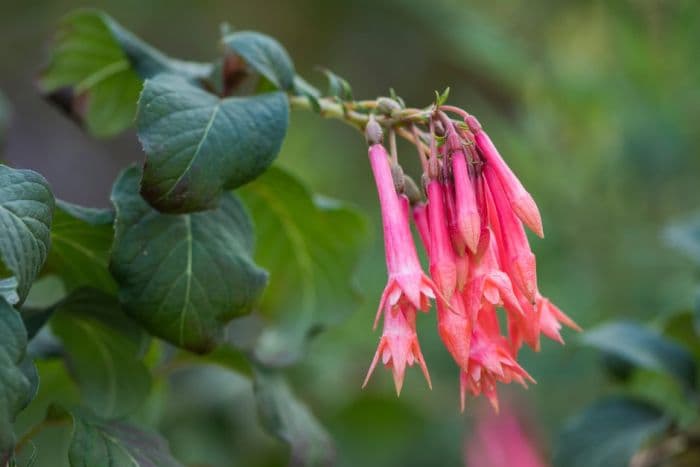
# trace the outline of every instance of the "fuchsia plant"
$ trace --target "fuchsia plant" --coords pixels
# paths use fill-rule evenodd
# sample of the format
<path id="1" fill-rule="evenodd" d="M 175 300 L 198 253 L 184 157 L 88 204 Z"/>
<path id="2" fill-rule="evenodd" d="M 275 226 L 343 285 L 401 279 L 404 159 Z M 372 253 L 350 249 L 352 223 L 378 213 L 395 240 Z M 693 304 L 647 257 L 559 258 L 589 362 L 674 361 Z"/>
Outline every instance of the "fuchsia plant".
<path id="1" fill-rule="evenodd" d="M 113 184 L 110 209 L 87 208 L 56 199 L 47 180 L 33 172 L 0 165 L 0 374 L 0 466 L 17 465 L 44 427 L 59 426 L 71 439 L 67 454 L 71 465 L 136 465 L 181 466 L 162 437 L 128 420 L 145 408 L 154 389 L 172 383 L 170 373 L 185 365 L 216 363 L 250 380 L 262 426 L 288 446 L 293 465 L 332 465 L 335 459 L 334 443 L 307 406 L 297 400 L 283 370 L 302 359 L 309 339 L 355 306 L 352 276 L 367 233 L 363 216 L 346 203 L 317 198 L 292 175 L 273 165 L 286 135 L 290 109 L 315 111 L 319 116 L 338 119 L 365 132 L 381 209 L 388 280 L 377 309 L 375 327 L 383 320 L 383 332 L 362 387 L 366 386 L 379 361 L 391 369 L 397 393 L 401 392 L 407 366 L 419 365 L 430 387 L 432 383 L 419 342 L 418 317 L 435 303 L 438 334 L 458 367 L 462 411 L 468 395 L 484 395 L 498 411 L 497 383 L 535 382 L 517 361 L 524 343 L 539 351 L 541 334 L 562 343 L 561 326 L 579 327 L 538 291 L 535 260 L 523 225 L 543 237 L 541 216 L 533 199 L 508 166 L 474 116 L 446 103 L 446 92 L 425 108 L 409 108 L 399 96 L 354 101 L 348 83 L 326 70 L 330 90 L 322 93 L 299 76 L 290 57 L 278 41 L 257 32 L 222 30 L 220 57 L 208 64 L 173 59 L 145 43 L 100 11 L 80 10 L 62 19 L 49 62 L 37 81 L 42 94 L 95 137 L 113 136 L 134 125 L 143 153 L 143 164 L 124 168 Z M 38 392 L 40 378 L 34 360 L 63 359 L 80 396 L 79 401 L 57 399 L 50 388 Z M 396 137 L 403 137 L 416 147 L 422 170 L 419 187 L 403 170 L 397 152 Z M 44 305 L 27 306 L 34 281 L 48 279 L 59 283 Z M 45 417 L 14 422 L 37 395 L 40 407 L 51 406 Z M 412 219 L 428 257 L 427 271 L 423 269 L 411 229 Z M 84 448 L 105 445 L 110 452 Z M 151 424 L 157 426 L 159 414 L 153 413 Z"/>
<path id="2" fill-rule="evenodd" d="M 427 204 L 400 167 L 393 142 L 391 155 L 382 144 L 383 128 L 371 117 L 366 126 L 370 162 L 378 190 L 382 216 L 387 267 L 389 280 L 380 300 L 377 318 L 384 315 L 384 328 L 380 343 L 365 380 L 365 386 L 379 359 L 392 370 L 397 393 L 401 391 L 406 365 L 419 364 L 430 386 L 430 377 L 419 346 L 416 325 L 416 311 L 428 311 L 430 298 L 436 300 L 438 330 L 444 344 L 460 369 L 461 406 L 464 411 L 466 392 L 476 396 L 483 393 L 498 411 L 497 382 L 526 384 L 535 380 L 517 363 L 518 353 L 524 342 L 537 351 L 540 347 L 540 333 L 563 344 L 560 332 L 562 325 L 581 330 L 576 324 L 539 292 L 536 275 L 536 262 L 522 224 L 543 238 L 541 217 L 535 202 L 505 162 L 476 118 L 455 107 L 436 104 L 427 116 L 429 122 L 427 132 L 412 125 L 409 135 L 416 146 L 423 167 L 422 182 Z M 429 259 L 430 278 L 422 271 L 408 224 L 412 216 Z M 507 333 L 501 331 L 496 307 L 502 307 L 506 311 Z M 394 129 L 389 127 L 390 138 L 395 138 Z M 448 113 L 457 115 L 459 120 L 450 119 Z"/>

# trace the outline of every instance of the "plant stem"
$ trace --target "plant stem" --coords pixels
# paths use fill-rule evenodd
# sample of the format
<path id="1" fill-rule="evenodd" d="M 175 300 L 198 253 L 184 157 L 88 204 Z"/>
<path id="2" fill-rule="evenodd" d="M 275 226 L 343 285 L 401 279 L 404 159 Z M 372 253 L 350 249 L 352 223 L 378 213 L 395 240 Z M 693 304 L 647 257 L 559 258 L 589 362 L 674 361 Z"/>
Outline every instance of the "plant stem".
<path id="1" fill-rule="evenodd" d="M 57 426 L 67 423 L 68 420 L 62 419 L 60 420 L 45 420 L 35 425 L 26 433 L 20 438 L 15 447 L 15 454 L 19 454 L 29 441 L 36 436 L 43 430 L 48 427 Z"/>
<path id="2" fill-rule="evenodd" d="M 369 120 L 370 114 L 359 110 L 373 110 L 377 105 L 376 101 L 367 100 L 363 101 L 341 102 L 331 98 L 317 98 L 320 109 L 320 115 L 324 117 L 338 119 L 362 130 Z M 385 128 L 397 127 L 413 123 L 427 123 L 430 119 L 434 112 L 434 107 L 430 106 L 423 109 L 407 108 L 399 111 L 392 115 L 375 114 L 376 121 Z M 312 102 L 306 96 L 293 96 L 289 95 L 289 102 L 292 109 L 313 110 Z"/>

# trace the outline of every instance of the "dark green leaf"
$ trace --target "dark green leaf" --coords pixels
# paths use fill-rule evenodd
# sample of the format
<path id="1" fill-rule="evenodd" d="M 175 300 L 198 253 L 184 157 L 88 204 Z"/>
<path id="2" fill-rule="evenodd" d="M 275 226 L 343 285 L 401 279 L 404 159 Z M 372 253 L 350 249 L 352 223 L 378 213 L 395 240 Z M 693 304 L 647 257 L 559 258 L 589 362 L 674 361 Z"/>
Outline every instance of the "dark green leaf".
<path id="1" fill-rule="evenodd" d="M 80 124 L 84 123 L 91 134 L 104 137 L 119 133 L 133 123 L 138 95 L 142 85 L 142 80 L 163 72 L 177 73 L 190 79 L 208 75 L 210 66 L 201 64 L 189 63 L 171 59 L 145 43 L 123 28 L 107 15 L 97 10 L 81 9 L 66 16 L 60 22 L 50 62 L 40 77 L 39 86 L 49 99 L 65 111 Z"/>
<path id="2" fill-rule="evenodd" d="M 86 411 L 74 411 L 70 413 L 60 407 L 54 405 L 49 408 L 46 420 L 55 422 L 71 420 L 73 427 L 69 451 L 69 461 L 71 467 L 183 467 L 170 453 L 168 443 L 161 436 L 149 430 L 140 428 L 128 422 L 102 419 Z"/>
<path id="3" fill-rule="evenodd" d="M 554 465 L 558 467 L 627 467 L 632 456 L 649 438 L 660 433 L 669 425 L 669 421 L 659 409 L 645 402 L 622 397 L 614 397 L 598 402 L 568 422 L 555 445 Z"/>
<path id="4" fill-rule="evenodd" d="M 348 315 L 356 306 L 357 296 L 351 285 L 354 269 L 367 236 L 367 227 L 363 216 L 346 204 L 325 198 L 313 197 L 303 185 L 288 173 L 273 167 L 257 180 L 239 191 L 252 212 L 257 230 L 259 246 L 255 259 L 270 272 L 272 285 L 264 294 L 261 310 L 274 321 L 263 334 L 256 350 L 257 357 L 268 364 L 288 364 L 298 359 L 309 336 L 323 327 L 337 322 Z"/>
<path id="5" fill-rule="evenodd" d="M 247 97 L 230 97 L 221 99 L 172 75 L 161 75 L 147 81 L 139 101 L 138 134 L 147 156 L 142 182 L 141 192 L 151 205 L 164 212 L 188 212 L 210 209 L 216 206 L 224 189 L 233 189 L 251 181 L 265 171 L 277 155 L 285 135 L 288 121 L 288 105 L 285 93 L 276 92 Z"/>
<path id="6" fill-rule="evenodd" d="M 21 316 L 27 331 L 27 336 L 29 340 L 33 339 L 48 321 L 53 314 L 55 308 L 51 307 L 49 308 L 23 308 L 21 312 Z"/>
<path id="7" fill-rule="evenodd" d="M 278 372 L 255 368 L 254 386 L 259 415 L 262 423 L 266 430 L 291 447 L 291 455 L 290 466 L 301 467 L 334 466 L 336 456 L 334 444 L 326 431 L 315 418 L 308 408 L 294 396 L 285 379 Z"/>
<path id="8" fill-rule="evenodd" d="M 205 352 L 212 349 L 222 334 L 222 327 L 232 318 L 247 313 L 258 298 L 266 283 L 267 274 L 254 263 L 251 257 L 254 243 L 253 229 L 248 215 L 239 200 L 231 194 L 224 195 L 217 209 L 199 213 L 179 216 L 162 214 L 150 207 L 138 194 L 139 169 L 129 168 L 121 175 L 113 188 L 112 199 L 117 211 L 115 243 L 112 252 L 110 268 L 120 288 L 119 295 L 128 313 L 154 334 L 182 347 L 198 352 Z"/>
<path id="9" fill-rule="evenodd" d="M 225 36 L 222 40 L 225 46 L 239 56 L 256 72 L 264 77 L 278 89 L 289 91 L 293 90 L 295 73 L 293 64 L 287 52 L 281 44 L 273 38 L 257 32 L 249 31 L 240 31 Z"/>
<path id="10" fill-rule="evenodd" d="M 320 71 L 325 74 L 328 80 L 328 96 L 336 97 L 343 101 L 348 101 L 353 99 L 352 89 L 347 81 L 328 69 L 320 68 Z"/>
<path id="11" fill-rule="evenodd" d="M 692 356 L 688 351 L 678 344 L 665 338 L 657 333 L 634 323 L 617 322 L 600 326 L 585 333 L 582 337 L 582 342 L 605 352 L 609 353 L 634 365 L 642 368 L 667 374 L 675 378 L 686 388 L 694 388 L 696 384 L 696 365 Z"/>
<path id="12" fill-rule="evenodd" d="M 80 289 L 56 306 L 51 322 L 51 326 L 54 332 L 61 340 L 66 351 L 69 367 L 81 390 L 82 400 L 96 413 L 107 418 L 120 417 L 131 413 L 143 403 L 150 390 L 150 373 L 141 360 L 147 336 L 137 324 L 124 314 L 115 298 L 95 289 Z"/>
<path id="13" fill-rule="evenodd" d="M 665 336 L 678 342 L 690 351 L 694 356 L 696 361 L 700 361 L 700 342 L 698 328 L 698 313 L 695 311 L 685 311 L 672 314 L 666 317 L 663 324 L 663 332 Z"/>
<path id="14" fill-rule="evenodd" d="M 0 266 L 0 295 L 13 304 L 22 302 L 26 296 L 33 281 L 41 269 L 49 251 L 51 222 L 54 206 L 54 199 L 47 181 L 38 174 L 29 170 L 15 170 L 0 164 L 0 233 L 0 261 L 5 267 Z M 10 280 L 13 275 L 17 282 Z M 16 285 L 16 295 L 12 289 Z"/>
<path id="15" fill-rule="evenodd" d="M 0 297 L 0 465 L 5 465 L 12 455 L 15 442 L 13 426 L 15 418 L 22 409 L 27 406 L 36 393 L 38 379 L 33 363 L 26 356 L 27 335 L 19 313 Z"/>
<path id="16" fill-rule="evenodd" d="M 113 226 L 114 212 L 110 210 L 87 208 L 58 200 L 56 207 L 51 234 L 52 247 L 47 261 L 46 271 L 58 275 L 64 283 L 68 292 L 79 287 L 90 286 L 111 293 L 116 292 L 116 285 L 108 270 L 109 254 L 113 237 Z"/>

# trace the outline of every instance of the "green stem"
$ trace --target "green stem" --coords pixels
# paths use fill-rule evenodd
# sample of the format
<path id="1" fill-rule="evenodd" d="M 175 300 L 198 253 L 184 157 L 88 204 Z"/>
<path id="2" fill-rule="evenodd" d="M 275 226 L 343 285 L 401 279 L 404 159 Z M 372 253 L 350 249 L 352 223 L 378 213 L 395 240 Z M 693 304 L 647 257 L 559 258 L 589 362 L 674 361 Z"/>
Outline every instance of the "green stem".
<path id="1" fill-rule="evenodd" d="M 331 98 L 319 98 L 317 101 L 320 108 L 320 115 L 327 118 L 337 119 L 357 128 L 363 130 L 370 117 L 370 111 L 377 107 L 377 101 L 363 101 L 341 102 Z M 434 107 L 432 106 L 423 109 L 407 108 L 389 115 L 375 114 L 374 119 L 385 128 L 393 128 L 408 125 L 412 123 L 427 123 L 434 113 Z M 293 96 L 289 95 L 289 102 L 292 109 L 313 110 L 312 102 L 306 96 Z"/>
<path id="2" fill-rule="evenodd" d="M 29 441 L 36 436 L 47 427 L 55 427 L 64 424 L 68 421 L 64 419 L 58 420 L 45 420 L 35 425 L 26 433 L 20 438 L 15 447 L 15 454 L 19 454 Z"/>

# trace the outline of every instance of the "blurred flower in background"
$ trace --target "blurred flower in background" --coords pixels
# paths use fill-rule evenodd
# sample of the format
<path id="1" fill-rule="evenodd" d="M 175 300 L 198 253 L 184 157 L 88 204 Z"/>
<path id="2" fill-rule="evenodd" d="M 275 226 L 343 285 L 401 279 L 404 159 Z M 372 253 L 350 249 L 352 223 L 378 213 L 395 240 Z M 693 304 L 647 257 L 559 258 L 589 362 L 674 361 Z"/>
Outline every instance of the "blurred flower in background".
<path id="1" fill-rule="evenodd" d="M 502 404 L 501 411 L 497 413 L 482 405 L 475 416 L 473 432 L 467 436 L 464 443 L 466 467 L 548 467 L 550 463 L 546 462 L 532 424 L 527 421 L 515 411 L 511 403 Z"/>

